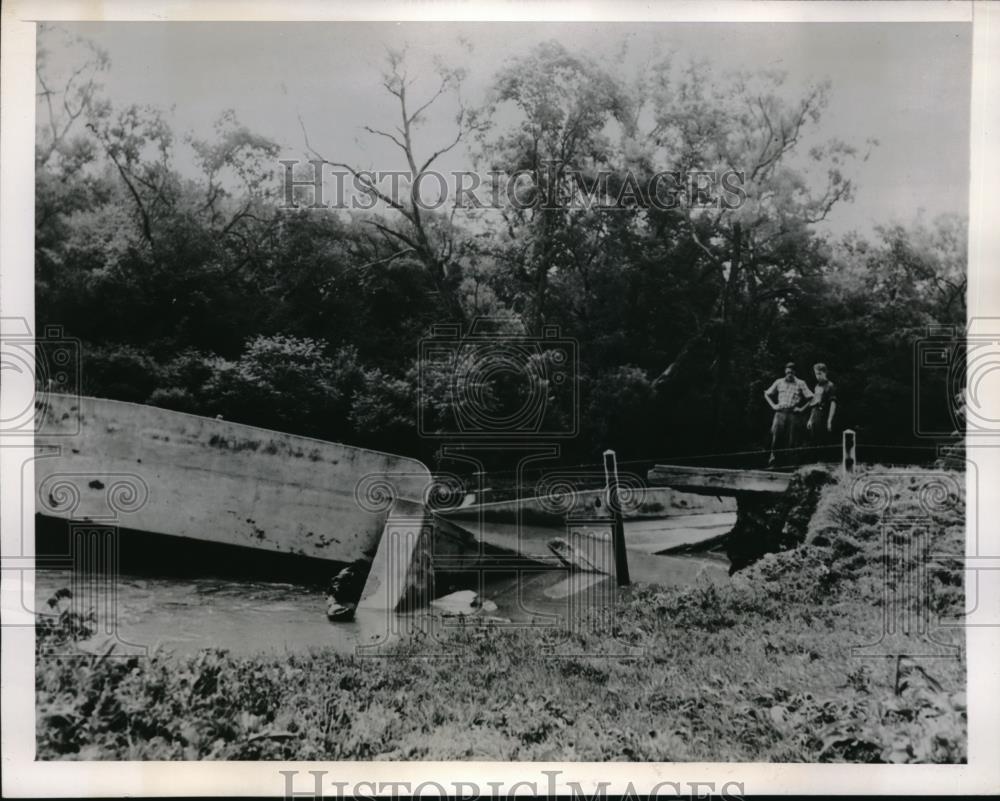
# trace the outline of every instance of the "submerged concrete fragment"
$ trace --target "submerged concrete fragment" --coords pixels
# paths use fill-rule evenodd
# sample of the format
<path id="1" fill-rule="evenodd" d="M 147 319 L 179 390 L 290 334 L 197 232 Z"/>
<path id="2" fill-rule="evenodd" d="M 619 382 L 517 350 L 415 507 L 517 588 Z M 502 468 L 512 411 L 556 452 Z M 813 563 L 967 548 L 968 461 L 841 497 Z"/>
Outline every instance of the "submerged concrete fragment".
<path id="1" fill-rule="evenodd" d="M 436 516 L 422 504 L 397 498 L 389 514 L 359 604 L 359 609 L 393 612 L 402 611 L 426 604 L 435 597 L 435 579 L 446 572 L 469 569 L 481 558 L 479 544 L 469 532 Z"/>

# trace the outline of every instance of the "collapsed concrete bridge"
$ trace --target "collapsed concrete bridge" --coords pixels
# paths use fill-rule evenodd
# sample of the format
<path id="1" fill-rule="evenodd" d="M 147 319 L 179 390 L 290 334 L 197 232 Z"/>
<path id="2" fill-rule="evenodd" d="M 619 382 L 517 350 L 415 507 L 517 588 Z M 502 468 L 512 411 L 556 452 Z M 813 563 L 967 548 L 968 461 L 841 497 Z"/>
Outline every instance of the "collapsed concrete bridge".
<path id="1" fill-rule="evenodd" d="M 826 467 L 816 466 L 801 469 L 794 474 L 769 471 L 684 467 L 658 464 L 649 471 L 647 479 L 651 486 L 664 486 L 697 494 L 732 497 L 736 500 L 737 512 L 735 524 L 725 537 L 725 545 L 731 574 L 752 563 L 765 554 L 794 547 L 803 541 L 809 521 L 817 505 L 821 488 L 835 479 Z"/>
<path id="2" fill-rule="evenodd" d="M 393 611 L 433 597 L 435 574 L 518 564 L 613 573 L 607 504 L 604 490 L 441 509 L 427 502 L 436 486 L 428 467 L 413 459 L 149 406 L 96 398 L 49 394 L 38 403 L 34 460 L 35 511 L 43 516 L 177 538 L 178 544 L 195 541 L 328 561 L 332 568 L 367 559 L 374 564 L 361 599 L 366 606 Z M 669 581 L 697 574 L 718 581 L 721 563 L 682 559 L 670 554 L 724 537 L 736 522 L 734 502 L 707 488 L 665 486 L 644 490 L 641 501 L 626 510 L 627 544 L 636 581 Z M 568 549 L 552 548 L 555 538 L 562 538 Z"/>

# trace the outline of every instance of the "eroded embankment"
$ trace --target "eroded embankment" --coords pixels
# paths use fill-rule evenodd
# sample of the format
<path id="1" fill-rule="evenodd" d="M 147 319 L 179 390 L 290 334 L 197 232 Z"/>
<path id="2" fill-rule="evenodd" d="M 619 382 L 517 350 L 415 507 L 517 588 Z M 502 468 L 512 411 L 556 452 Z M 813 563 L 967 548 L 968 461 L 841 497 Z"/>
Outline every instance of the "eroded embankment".
<path id="1" fill-rule="evenodd" d="M 795 473 L 784 493 L 778 496 L 762 493 L 747 493 L 737 498 L 738 513 L 736 525 L 726 538 L 726 553 L 731 565 L 730 572 L 734 573 L 755 562 L 766 554 L 788 550 L 797 547 L 805 541 L 808 529 L 825 487 L 835 483 L 836 479 L 830 471 L 821 467 L 808 467 Z"/>

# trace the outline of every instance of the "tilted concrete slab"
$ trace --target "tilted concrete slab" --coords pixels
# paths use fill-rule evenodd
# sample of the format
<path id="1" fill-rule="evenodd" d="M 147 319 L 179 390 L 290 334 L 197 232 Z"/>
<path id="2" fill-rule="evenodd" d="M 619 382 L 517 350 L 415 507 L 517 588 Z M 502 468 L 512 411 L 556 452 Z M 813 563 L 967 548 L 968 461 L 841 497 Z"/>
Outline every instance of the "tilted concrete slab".
<path id="1" fill-rule="evenodd" d="M 606 489 L 578 490 L 572 494 L 537 496 L 479 504 L 469 504 L 436 512 L 441 516 L 465 526 L 477 521 L 500 524 L 520 523 L 536 526 L 561 525 L 564 519 L 585 519 L 609 518 Z M 623 515 L 626 520 L 659 519 L 683 515 L 716 514 L 736 511 L 733 499 L 723 497 L 713 498 L 664 487 L 629 488 L 622 506 Z"/>
<path id="2" fill-rule="evenodd" d="M 444 572 L 473 568 L 481 558 L 481 546 L 470 533 L 446 521 L 440 520 L 420 503 L 399 499 L 394 502 L 387 518 L 373 563 L 358 605 L 359 610 L 387 612 L 405 611 L 425 604 L 436 596 L 436 581 Z"/>
<path id="3" fill-rule="evenodd" d="M 677 518 L 625 520 L 626 549 L 638 555 L 661 553 L 677 548 L 694 549 L 700 543 L 709 543 L 726 534 L 736 525 L 736 510 L 719 514 L 687 515 Z M 568 532 L 588 529 L 610 532 L 610 521 L 604 519 L 555 521 L 550 525 L 519 525 L 513 522 L 467 521 L 447 518 L 452 522 L 460 525 L 485 544 L 544 564 L 557 565 L 562 563 L 551 551 L 548 544 L 553 538 L 566 537 Z"/>
<path id="4" fill-rule="evenodd" d="M 757 470 L 682 467 L 669 465 L 657 465 L 648 472 L 647 480 L 653 486 L 665 486 L 697 494 L 721 496 L 736 496 L 752 493 L 780 494 L 787 490 L 792 474 Z"/>
<path id="5" fill-rule="evenodd" d="M 734 511 L 716 514 L 684 515 L 662 519 L 625 521 L 626 543 L 628 550 L 651 554 L 668 553 L 676 549 L 693 550 L 706 546 L 729 533 L 736 524 L 738 514 Z"/>
<path id="6" fill-rule="evenodd" d="M 394 498 L 421 499 L 432 479 L 428 468 L 414 459 L 143 405 L 95 398 L 47 394 L 37 412 L 39 430 L 35 438 L 35 509 L 40 514 L 71 520 L 109 522 L 123 528 L 347 563 L 374 553 Z"/>
<path id="7" fill-rule="evenodd" d="M 677 585 L 705 581 L 713 583 L 724 583 L 728 581 L 728 563 L 722 558 L 713 558 L 709 556 L 673 556 L 647 552 L 633 547 L 626 532 L 626 552 L 631 580 L 635 583 L 656 583 L 668 585 Z M 568 553 L 564 548 L 561 560 L 569 567 L 579 571 L 615 576 L 615 568 L 613 542 L 610 526 L 603 529 L 593 524 L 575 525 L 569 523 L 563 541 L 569 546 Z"/>

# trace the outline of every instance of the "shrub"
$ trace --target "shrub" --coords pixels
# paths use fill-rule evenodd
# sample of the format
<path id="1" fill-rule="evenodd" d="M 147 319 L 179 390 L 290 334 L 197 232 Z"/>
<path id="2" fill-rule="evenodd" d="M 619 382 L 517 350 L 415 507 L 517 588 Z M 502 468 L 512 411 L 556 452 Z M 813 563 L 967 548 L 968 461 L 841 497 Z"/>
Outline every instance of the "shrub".
<path id="1" fill-rule="evenodd" d="M 341 439 L 348 430 L 347 419 L 350 395 L 361 383 L 362 373 L 353 347 L 342 348 L 329 357 L 318 340 L 288 336 L 261 337 L 249 341 L 240 359 L 234 362 L 219 360 L 204 387 L 206 402 L 210 410 L 223 414 L 228 419 L 268 428 L 330 439 Z"/>
<path id="2" fill-rule="evenodd" d="M 152 391 L 163 384 L 164 378 L 162 368 L 148 351 L 128 345 L 86 345 L 83 350 L 82 373 L 81 372 L 82 388 L 85 394 L 139 403 L 145 402 Z"/>

